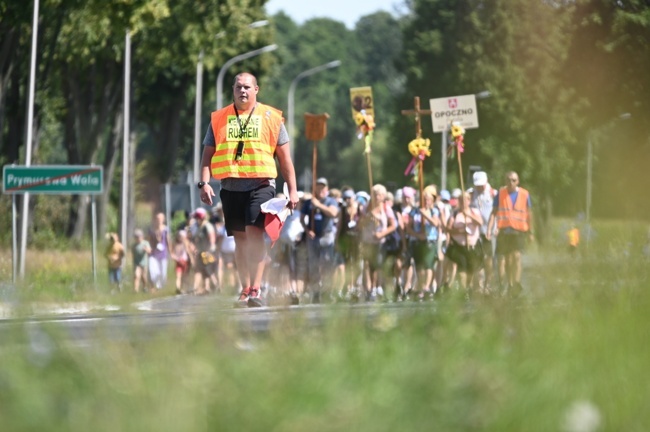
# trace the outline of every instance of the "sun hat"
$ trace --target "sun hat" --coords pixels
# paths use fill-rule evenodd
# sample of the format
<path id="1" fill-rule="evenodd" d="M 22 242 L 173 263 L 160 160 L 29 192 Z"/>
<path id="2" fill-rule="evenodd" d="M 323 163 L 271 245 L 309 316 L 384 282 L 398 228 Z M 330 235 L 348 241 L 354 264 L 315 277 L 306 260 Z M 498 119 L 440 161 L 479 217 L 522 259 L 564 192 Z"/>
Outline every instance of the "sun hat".
<path id="1" fill-rule="evenodd" d="M 482 171 L 478 171 L 473 174 L 473 185 L 476 186 L 484 186 L 487 184 L 488 180 L 486 172 Z"/>
<path id="2" fill-rule="evenodd" d="M 356 193 L 356 200 L 361 202 L 364 204 L 368 203 L 370 200 L 370 196 L 367 192 L 363 191 L 360 191 Z"/>
<path id="3" fill-rule="evenodd" d="M 193 217 L 199 219 L 203 219 L 207 216 L 207 212 L 204 208 L 200 207 L 196 209 L 193 214 Z"/>
<path id="4" fill-rule="evenodd" d="M 414 188 L 407 186 L 406 186 L 402 188 L 402 193 L 404 197 L 410 198 L 414 198 L 416 192 Z"/>

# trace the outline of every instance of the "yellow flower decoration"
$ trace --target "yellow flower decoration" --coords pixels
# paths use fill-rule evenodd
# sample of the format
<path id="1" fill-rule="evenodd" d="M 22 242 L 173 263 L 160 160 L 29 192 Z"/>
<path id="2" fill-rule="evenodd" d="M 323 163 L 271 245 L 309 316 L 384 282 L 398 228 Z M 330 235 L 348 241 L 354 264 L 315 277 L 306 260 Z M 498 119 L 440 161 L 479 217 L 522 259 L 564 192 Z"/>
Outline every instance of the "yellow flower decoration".
<path id="1" fill-rule="evenodd" d="M 416 138 L 408 144 L 408 148 L 411 155 L 415 157 L 419 157 L 424 154 L 427 156 L 431 156 L 430 143 L 429 139 L 420 138 Z"/>
<path id="2" fill-rule="evenodd" d="M 354 120 L 357 126 L 357 135 L 358 139 L 363 139 L 365 144 L 364 153 L 371 153 L 371 146 L 373 131 L 375 127 L 375 123 L 373 117 L 368 114 L 367 115 L 365 110 L 360 110 L 362 111 L 355 113 Z"/>
<path id="3" fill-rule="evenodd" d="M 464 135 L 465 131 L 463 127 L 459 124 L 452 124 L 451 129 L 451 134 L 453 138 L 457 138 Z"/>
<path id="4" fill-rule="evenodd" d="M 447 153 L 449 157 L 453 156 L 454 146 L 459 154 L 464 152 L 464 139 L 465 129 L 458 122 L 454 122 L 451 126 L 449 132 L 452 138 L 448 148 Z"/>
<path id="5" fill-rule="evenodd" d="M 410 153 L 413 157 L 403 174 L 407 176 L 411 174 L 414 170 L 418 159 L 422 161 L 424 160 L 426 156 L 431 156 L 430 143 L 430 139 L 426 139 L 419 137 L 421 138 L 416 138 L 410 142 L 409 141 L 408 148 Z"/>

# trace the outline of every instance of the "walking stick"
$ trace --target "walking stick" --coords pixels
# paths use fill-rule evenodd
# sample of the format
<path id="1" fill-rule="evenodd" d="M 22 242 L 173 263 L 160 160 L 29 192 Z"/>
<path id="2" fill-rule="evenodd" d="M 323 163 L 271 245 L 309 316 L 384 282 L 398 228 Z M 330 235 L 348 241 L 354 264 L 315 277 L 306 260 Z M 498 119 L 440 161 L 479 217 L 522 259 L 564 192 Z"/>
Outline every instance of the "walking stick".
<path id="1" fill-rule="evenodd" d="M 465 212 L 465 205 L 464 201 L 465 195 L 465 190 L 463 177 L 462 160 L 463 136 L 464 130 L 459 126 L 453 126 L 459 128 L 454 133 L 454 141 L 457 146 L 457 156 L 459 172 L 459 177 L 461 189 L 461 198 L 463 205 L 463 212 Z M 464 229 L 466 241 L 466 245 L 469 250 L 469 235 L 467 231 L 467 217 L 465 214 L 464 219 L 465 229 Z"/>
<path id="2" fill-rule="evenodd" d="M 420 199 L 420 208 L 424 208 L 425 204 L 424 203 L 424 176 L 423 161 L 421 158 L 419 161 L 419 172 L 418 176 Z"/>

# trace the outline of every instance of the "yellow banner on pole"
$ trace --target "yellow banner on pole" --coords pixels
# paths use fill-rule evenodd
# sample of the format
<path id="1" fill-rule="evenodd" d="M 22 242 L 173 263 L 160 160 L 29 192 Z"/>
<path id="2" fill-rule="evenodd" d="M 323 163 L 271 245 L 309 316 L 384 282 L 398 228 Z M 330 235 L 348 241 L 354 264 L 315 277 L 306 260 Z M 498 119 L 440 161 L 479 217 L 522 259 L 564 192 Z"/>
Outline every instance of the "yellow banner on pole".
<path id="1" fill-rule="evenodd" d="M 355 121 L 358 113 L 364 111 L 364 114 L 369 115 L 374 119 L 375 118 L 374 107 L 374 102 L 372 94 L 372 89 L 371 86 L 350 88 L 350 96 L 352 111 L 352 117 Z"/>

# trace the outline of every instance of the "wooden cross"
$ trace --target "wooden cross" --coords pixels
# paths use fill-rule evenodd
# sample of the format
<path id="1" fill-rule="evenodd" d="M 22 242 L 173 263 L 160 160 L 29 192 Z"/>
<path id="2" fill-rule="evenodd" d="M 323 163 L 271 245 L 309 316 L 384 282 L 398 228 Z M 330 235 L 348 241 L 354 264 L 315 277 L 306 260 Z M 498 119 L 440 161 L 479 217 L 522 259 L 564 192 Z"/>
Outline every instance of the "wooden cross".
<path id="1" fill-rule="evenodd" d="M 421 115 L 423 114 L 428 115 L 432 114 L 430 110 L 420 110 L 420 99 L 417 95 L 414 98 L 414 110 L 402 110 L 401 113 L 403 115 L 415 115 L 416 125 L 416 138 L 421 138 L 422 134 L 421 123 Z M 418 172 L 419 170 L 418 178 L 420 197 L 420 205 L 423 209 L 424 205 L 424 198 L 423 194 L 424 188 L 424 172 L 423 161 L 421 158 L 418 162 Z"/>
<path id="2" fill-rule="evenodd" d="M 415 115 L 416 127 L 416 138 L 421 138 L 422 134 L 421 123 L 421 114 L 427 115 L 431 115 L 431 110 L 420 110 L 420 99 L 417 95 L 414 98 L 414 110 L 402 110 L 401 113 L 403 115 Z"/>

